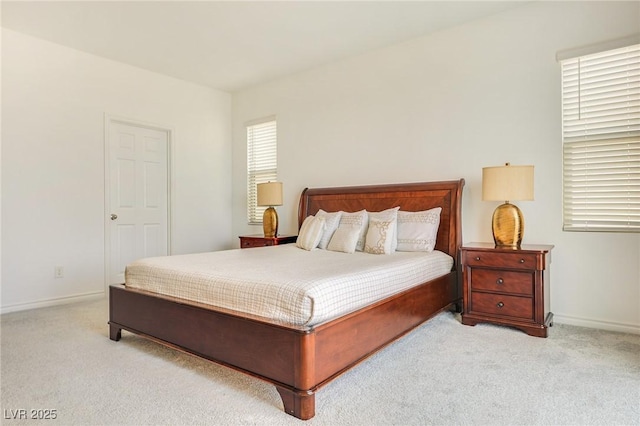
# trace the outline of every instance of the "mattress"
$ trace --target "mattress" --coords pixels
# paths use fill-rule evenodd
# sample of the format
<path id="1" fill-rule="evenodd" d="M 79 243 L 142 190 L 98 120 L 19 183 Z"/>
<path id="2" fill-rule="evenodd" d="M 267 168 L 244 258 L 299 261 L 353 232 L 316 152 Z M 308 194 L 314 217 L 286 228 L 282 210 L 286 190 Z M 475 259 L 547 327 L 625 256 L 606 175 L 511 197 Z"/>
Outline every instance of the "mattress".
<path id="1" fill-rule="evenodd" d="M 377 301 L 450 272 L 453 265 L 452 257 L 440 251 L 427 252 L 397 252 L 387 255 L 377 255 L 359 252 L 345 253 L 317 249 L 310 251 L 303 250 L 292 244 L 276 246 L 149 258 L 137 260 L 126 267 L 124 284 L 128 287 L 166 295 L 262 318 L 269 322 L 296 328 L 308 328 L 351 312 Z"/>

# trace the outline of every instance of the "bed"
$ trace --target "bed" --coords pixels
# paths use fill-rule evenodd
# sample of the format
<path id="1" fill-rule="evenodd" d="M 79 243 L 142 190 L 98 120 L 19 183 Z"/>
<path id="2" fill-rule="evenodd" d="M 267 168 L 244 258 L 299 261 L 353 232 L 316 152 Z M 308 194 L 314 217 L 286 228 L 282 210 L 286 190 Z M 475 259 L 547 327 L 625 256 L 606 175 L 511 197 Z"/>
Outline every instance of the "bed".
<path id="1" fill-rule="evenodd" d="M 318 390 L 341 374 L 443 310 L 461 309 L 462 295 L 458 254 L 461 243 L 461 199 L 464 180 L 453 181 L 306 189 L 301 194 L 298 211 L 298 227 L 309 215 L 314 215 L 320 210 L 354 212 L 364 209 L 374 212 L 400 206 L 401 210 L 417 212 L 437 207 L 442 208 L 435 250 L 448 254 L 455 260 L 450 272 L 335 318 L 298 326 L 285 325 L 265 320 L 261 317 L 178 297 L 160 294 L 147 290 L 132 288 L 124 284 L 109 287 L 109 317 L 110 339 L 120 341 L 122 329 L 177 349 L 235 369 L 273 384 L 282 398 L 285 412 L 303 420 L 312 418 L 315 414 L 315 395 Z M 281 250 L 285 247 L 242 250 Z"/>

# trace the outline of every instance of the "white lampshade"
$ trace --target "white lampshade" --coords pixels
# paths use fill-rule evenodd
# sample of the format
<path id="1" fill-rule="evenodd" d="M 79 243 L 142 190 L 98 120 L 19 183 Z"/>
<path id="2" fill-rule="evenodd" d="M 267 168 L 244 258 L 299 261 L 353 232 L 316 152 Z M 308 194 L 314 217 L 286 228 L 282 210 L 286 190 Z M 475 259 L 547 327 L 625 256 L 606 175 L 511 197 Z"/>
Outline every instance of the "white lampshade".
<path id="1" fill-rule="evenodd" d="M 530 165 L 524 166 L 513 166 L 508 163 L 504 166 L 492 167 L 487 167 L 483 168 L 482 186 L 482 201 L 532 201 L 534 198 L 534 166 Z"/>
<path id="2" fill-rule="evenodd" d="M 283 186 L 282 182 L 270 182 L 266 183 L 257 184 L 257 206 L 281 206 L 283 203 Z"/>

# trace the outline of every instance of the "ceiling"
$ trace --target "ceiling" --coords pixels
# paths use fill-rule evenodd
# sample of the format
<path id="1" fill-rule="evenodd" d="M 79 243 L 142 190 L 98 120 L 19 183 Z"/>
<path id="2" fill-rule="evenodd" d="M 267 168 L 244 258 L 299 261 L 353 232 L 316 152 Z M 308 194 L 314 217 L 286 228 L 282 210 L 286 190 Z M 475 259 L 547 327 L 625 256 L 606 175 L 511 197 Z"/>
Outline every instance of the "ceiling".
<path id="1" fill-rule="evenodd" d="M 522 5 L 524 1 L 495 1 L 125 1 L 2 1 L 2 26 L 17 31 L 100 56 L 185 80 L 230 92 L 414 38 Z"/>

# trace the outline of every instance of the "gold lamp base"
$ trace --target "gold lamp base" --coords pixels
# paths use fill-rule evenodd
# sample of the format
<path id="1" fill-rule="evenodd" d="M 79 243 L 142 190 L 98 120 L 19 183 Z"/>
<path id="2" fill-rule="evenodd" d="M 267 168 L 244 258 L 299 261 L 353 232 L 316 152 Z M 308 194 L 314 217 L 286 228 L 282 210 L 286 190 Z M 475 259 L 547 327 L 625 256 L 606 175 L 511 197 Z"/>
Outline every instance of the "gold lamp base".
<path id="1" fill-rule="evenodd" d="M 275 208 L 270 206 L 265 211 L 263 215 L 263 228 L 264 236 L 270 238 L 277 236 L 278 226 L 278 216 Z"/>
<path id="2" fill-rule="evenodd" d="M 492 221 L 493 238 L 496 246 L 501 247 L 507 247 L 520 248 L 524 231 L 524 219 L 522 213 L 518 207 L 505 201 L 505 203 L 497 207 L 493 214 Z"/>

